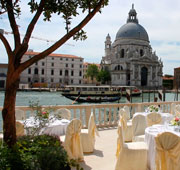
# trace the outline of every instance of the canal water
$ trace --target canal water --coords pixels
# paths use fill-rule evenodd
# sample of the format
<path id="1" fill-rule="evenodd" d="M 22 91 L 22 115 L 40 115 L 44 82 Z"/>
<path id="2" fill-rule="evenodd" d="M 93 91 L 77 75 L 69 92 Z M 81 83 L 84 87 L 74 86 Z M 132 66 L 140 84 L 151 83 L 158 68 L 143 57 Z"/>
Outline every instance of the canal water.
<path id="1" fill-rule="evenodd" d="M 73 101 L 61 95 L 61 92 L 33 92 L 35 91 L 22 92 L 18 91 L 20 92 L 17 92 L 16 101 L 16 106 L 29 106 L 30 102 L 31 101 L 35 102 L 33 103 L 39 102 L 40 105 L 72 105 L 72 103 Z M 141 96 L 137 97 L 132 97 L 132 101 L 133 103 L 137 103 L 142 102 L 142 98 L 144 99 L 143 100 L 143 102 L 154 101 L 154 97 L 158 97 L 158 94 L 150 93 L 143 93 L 143 97 L 141 93 Z M 176 96 L 175 93 L 166 93 L 166 101 L 175 101 Z M 4 92 L 2 91 L 0 91 L 0 105 L 2 108 L 4 101 Z M 122 97 L 119 103 L 126 103 L 127 101 L 126 97 Z M 0 132 L 2 129 L 2 116 L 0 113 Z M 90 104 L 88 103 L 80 103 L 82 105 L 85 104 Z M 179 93 L 178 99 L 180 100 L 180 95 Z M 112 103 L 118 103 L 118 101 L 114 102 Z M 79 104 L 79 103 L 75 103 L 75 104 Z"/>
<path id="2" fill-rule="evenodd" d="M 29 103 L 30 101 L 39 102 L 40 105 L 72 105 L 72 100 L 69 99 L 61 95 L 61 92 L 36 92 L 32 91 L 26 92 L 22 92 L 18 91 L 16 97 L 16 106 L 29 106 Z M 150 101 L 154 101 L 154 97 L 158 97 L 158 94 L 150 93 L 143 93 L 143 102 L 148 102 L 150 98 Z M 166 101 L 174 101 L 175 97 L 175 93 L 166 93 Z M 135 103 L 142 102 L 142 93 L 141 96 L 136 97 L 132 97 L 132 102 Z M 4 100 L 4 92 L 2 91 L 0 91 L 0 106 L 3 106 Z M 122 97 L 120 101 L 119 102 L 121 103 L 126 103 L 126 97 Z M 88 103 L 80 103 L 82 105 L 83 104 L 90 104 Z M 179 93 L 178 99 L 180 100 L 180 95 Z M 113 103 L 119 103 L 117 101 Z M 79 103 L 75 103 L 75 104 L 79 104 Z"/>

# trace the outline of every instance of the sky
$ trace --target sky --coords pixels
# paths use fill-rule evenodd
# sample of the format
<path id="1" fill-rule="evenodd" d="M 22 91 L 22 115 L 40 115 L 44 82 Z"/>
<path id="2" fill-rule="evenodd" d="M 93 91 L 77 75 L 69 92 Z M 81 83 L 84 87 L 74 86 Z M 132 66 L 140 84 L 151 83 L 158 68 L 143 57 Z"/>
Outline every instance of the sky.
<path id="1" fill-rule="evenodd" d="M 85 62 L 96 63 L 100 63 L 101 59 L 105 55 L 104 46 L 105 39 L 108 33 L 110 34 L 112 42 L 114 42 L 116 34 L 121 26 L 125 24 L 127 19 L 129 10 L 132 8 L 132 4 L 134 3 L 134 7 L 137 13 L 139 24 L 143 26 L 146 30 L 149 36 L 150 44 L 153 50 L 156 51 L 156 55 L 163 61 L 163 74 L 174 74 L 174 68 L 180 67 L 180 0 L 174 0 L 173 1 L 167 0 L 153 0 L 149 1 L 139 0 L 110 0 L 109 5 L 102 9 L 102 13 L 97 13 L 94 17 L 84 28 L 87 33 L 88 38 L 84 41 L 75 41 L 71 39 L 69 40 L 62 46 L 53 53 L 66 54 L 70 54 L 78 56 L 83 57 Z M 33 33 L 33 37 L 30 42 L 29 49 L 33 49 L 35 51 L 40 52 L 44 50 L 54 42 L 47 42 L 46 40 L 54 41 L 63 36 L 65 32 L 65 26 L 64 22 L 60 16 L 53 16 L 51 22 L 44 22 L 42 17 L 36 26 Z M 29 23 L 29 22 L 33 15 L 29 11 L 29 7 L 26 5 L 28 1 L 26 0 L 21 1 L 22 7 L 22 14 L 17 21 L 21 35 L 23 36 Z M 8 20 L 5 15 L 0 17 L 0 28 L 7 32 L 11 32 Z M 8 60 L 5 49 L 0 41 L 0 63 L 7 63 Z M 83 17 L 82 13 L 79 17 L 73 19 L 71 28 L 79 23 Z M 13 40 L 12 34 L 6 34 L 5 36 L 8 40 L 13 48 Z"/>

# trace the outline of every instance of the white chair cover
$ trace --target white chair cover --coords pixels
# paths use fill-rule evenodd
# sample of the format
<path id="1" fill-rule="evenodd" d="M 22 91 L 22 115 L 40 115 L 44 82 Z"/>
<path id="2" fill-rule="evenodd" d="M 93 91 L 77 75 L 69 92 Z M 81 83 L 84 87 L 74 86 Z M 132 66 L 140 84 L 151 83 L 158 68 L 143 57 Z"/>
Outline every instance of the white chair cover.
<path id="1" fill-rule="evenodd" d="M 73 119 L 69 124 L 66 131 L 65 140 L 63 144 L 68 155 L 70 159 L 74 159 L 77 160 L 82 161 L 84 160 L 83 153 L 82 145 L 81 140 L 80 134 L 82 126 L 82 124 L 80 120 L 78 119 Z"/>
<path id="2" fill-rule="evenodd" d="M 180 105 L 176 105 L 175 108 L 175 115 L 179 115 L 180 117 Z"/>
<path id="3" fill-rule="evenodd" d="M 146 120 L 145 116 L 144 115 L 140 115 L 140 114 L 138 115 L 134 117 L 133 116 L 132 125 L 132 129 L 133 139 L 131 139 L 135 142 L 136 141 L 144 141 L 145 135 L 145 128 L 147 127 Z"/>
<path id="4" fill-rule="evenodd" d="M 65 108 L 60 108 L 62 109 L 58 109 L 55 114 L 60 116 L 62 119 L 66 119 L 70 120 L 71 118 L 71 111 L 70 110 Z"/>
<path id="5" fill-rule="evenodd" d="M 117 149 L 116 154 L 117 158 L 116 167 L 115 165 L 115 170 L 146 170 L 147 166 L 147 146 L 145 142 L 140 142 L 124 143 L 123 132 L 123 121 L 122 119 L 120 120 L 121 126 L 118 126 L 118 132 Z"/>
<path id="6" fill-rule="evenodd" d="M 119 114 L 120 112 L 120 117 L 122 118 L 119 118 L 123 120 L 123 125 L 122 123 L 124 130 L 124 140 L 125 142 L 129 142 L 132 141 L 132 121 L 128 121 L 127 118 L 127 113 L 125 109 L 120 109 Z"/>
<path id="7" fill-rule="evenodd" d="M 151 126 L 155 124 L 161 124 L 162 120 L 162 118 L 160 114 L 155 112 L 151 112 L 153 113 L 149 113 L 147 116 L 147 126 Z"/>
<path id="8" fill-rule="evenodd" d="M 172 103 L 171 106 L 171 114 L 174 115 L 175 115 L 175 108 L 176 104 L 174 103 Z"/>
<path id="9" fill-rule="evenodd" d="M 16 121 L 16 135 L 17 137 L 25 135 L 24 134 L 24 125 L 20 122 Z"/>
<path id="10" fill-rule="evenodd" d="M 16 120 L 25 120 L 26 116 L 25 117 L 25 112 L 24 111 L 19 109 L 15 109 L 15 114 Z"/>
<path id="11" fill-rule="evenodd" d="M 156 138 L 155 136 L 156 148 L 156 169 L 159 170 L 180 170 L 180 137 L 172 133 L 168 132 L 163 132 L 165 133 L 159 134 Z"/>
<path id="12" fill-rule="evenodd" d="M 83 152 L 88 153 L 89 153 L 93 152 L 95 143 L 95 133 L 98 137 L 99 135 L 99 134 L 97 130 L 94 118 L 94 114 L 92 113 L 91 113 L 88 124 L 88 129 L 81 129 L 81 138 L 83 150 Z"/>
<path id="13" fill-rule="evenodd" d="M 126 112 L 127 120 L 130 120 L 131 118 L 130 112 L 130 108 L 128 106 L 124 106 L 123 108 Z"/>

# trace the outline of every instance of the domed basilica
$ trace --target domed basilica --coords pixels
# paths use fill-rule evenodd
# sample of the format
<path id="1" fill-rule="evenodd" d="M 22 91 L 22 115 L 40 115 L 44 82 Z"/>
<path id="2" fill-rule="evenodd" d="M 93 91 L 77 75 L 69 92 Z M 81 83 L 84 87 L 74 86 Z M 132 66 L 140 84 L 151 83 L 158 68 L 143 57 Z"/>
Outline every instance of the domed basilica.
<path id="1" fill-rule="evenodd" d="M 134 86 L 144 86 L 153 87 L 162 85 L 162 69 L 163 65 L 162 61 L 158 59 L 158 57 L 155 52 L 153 52 L 150 44 L 148 35 L 144 27 L 139 24 L 136 11 L 134 8 L 134 5 L 132 5 L 132 9 L 129 11 L 129 15 L 126 24 L 121 27 L 118 31 L 115 40 L 112 44 L 110 35 L 108 34 L 106 38 L 105 45 L 105 55 L 101 61 L 101 65 L 103 69 L 109 69 L 111 76 L 111 85 Z"/>

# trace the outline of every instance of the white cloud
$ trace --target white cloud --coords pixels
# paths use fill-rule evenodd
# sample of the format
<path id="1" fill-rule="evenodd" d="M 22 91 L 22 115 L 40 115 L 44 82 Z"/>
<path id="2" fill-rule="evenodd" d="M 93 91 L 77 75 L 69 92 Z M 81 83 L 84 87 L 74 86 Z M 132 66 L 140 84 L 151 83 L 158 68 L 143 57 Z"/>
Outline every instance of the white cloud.
<path id="1" fill-rule="evenodd" d="M 92 62 L 100 62 L 101 58 L 104 54 L 104 43 L 106 36 L 109 33 L 111 36 L 113 42 L 117 32 L 120 27 L 126 23 L 127 16 L 133 2 L 138 15 L 139 23 L 145 28 L 148 33 L 151 45 L 153 49 L 156 53 L 164 62 L 164 67 L 163 69 L 165 74 L 173 74 L 173 68 L 178 67 L 179 62 L 180 50 L 179 46 L 180 38 L 179 29 L 180 31 L 180 0 L 173 0 L 173 2 L 168 0 L 153 0 L 149 1 L 137 0 L 128 0 L 124 1 L 116 0 L 110 0 L 109 5 L 103 9 L 101 14 L 97 14 L 85 27 L 85 31 L 87 31 L 88 39 L 82 42 L 70 40 L 66 43 L 74 44 L 74 47 L 66 45 L 63 46 L 56 51 L 56 53 L 64 53 L 77 55 L 83 57 L 85 61 Z M 65 34 L 64 24 L 60 17 L 56 16 L 50 23 L 48 22 L 46 23 L 41 20 L 37 25 L 33 34 L 34 36 L 46 39 L 55 40 L 61 35 Z M 23 6 L 22 13 L 20 20 L 17 21 L 20 26 L 20 30 L 22 34 L 25 33 L 26 28 L 28 24 L 28 21 L 33 15 L 28 13 L 28 6 L 24 4 L 28 1 L 22 1 Z M 51 44 L 43 41 L 32 39 L 30 44 L 30 48 L 36 51 L 41 51 L 46 48 Z M 1 19 L 0 28 L 11 32 L 7 18 Z M 5 50 L 0 41 L 0 52 L 1 50 L 0 62 L 7 62 L 7 59 Z M 83 15 L 81 15 L 73 21 L 72 26 L 79 22 Z M 10 41 L 13 45 L 12 35 L 7 35 L 7 36 Z M 170 60 L 171 62 L 167 62 Z"/>

